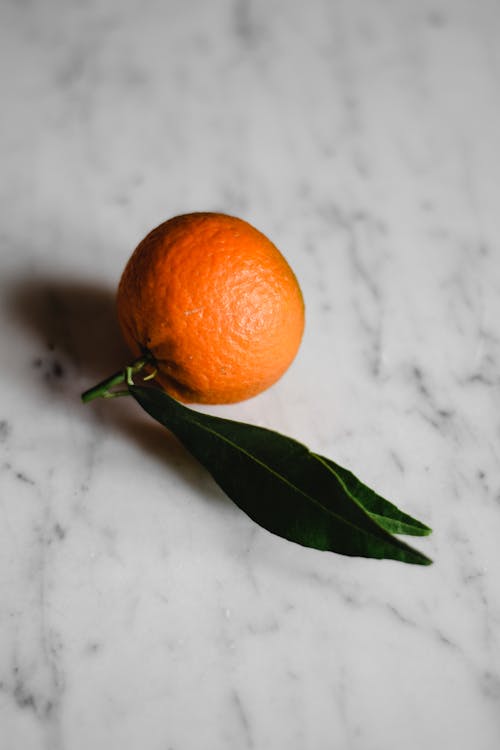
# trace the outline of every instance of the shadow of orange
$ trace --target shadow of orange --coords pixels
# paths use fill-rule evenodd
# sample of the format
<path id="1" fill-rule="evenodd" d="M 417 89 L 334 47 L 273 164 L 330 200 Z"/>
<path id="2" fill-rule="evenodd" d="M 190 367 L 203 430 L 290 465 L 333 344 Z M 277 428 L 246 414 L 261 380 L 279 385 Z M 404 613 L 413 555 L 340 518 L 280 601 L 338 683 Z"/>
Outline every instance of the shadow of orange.
<path id="1" fill-rule="evenodd" d="M 23 279 L 11 286 L 7 300 L 7 314 L 35 340 L 36 354 L 32 362 L 40 386 L 51 391 L 53 405 L 58 399 L 74 405 L 79 404 L 81 391 L 110 375 L 131 361 L 131 355 L 123 342 L 115 311 L 115 294 L 108 286 L 65 279 L 47 277 L 42 279 Z M 186 481 L 194 490 L 201 491 L 212 499 L 221 501 L 226 497 L 215 485 L 204 470 L 166 429 L 149 418 L 138 408 L 123 407 L 124 398 L 105 402 L 94 402 L 80 407 L 92 411 L 101 423 L 100 429 L 111 427 L 129 435 L 142 450 L 173 466 L 183 474 Z"/>

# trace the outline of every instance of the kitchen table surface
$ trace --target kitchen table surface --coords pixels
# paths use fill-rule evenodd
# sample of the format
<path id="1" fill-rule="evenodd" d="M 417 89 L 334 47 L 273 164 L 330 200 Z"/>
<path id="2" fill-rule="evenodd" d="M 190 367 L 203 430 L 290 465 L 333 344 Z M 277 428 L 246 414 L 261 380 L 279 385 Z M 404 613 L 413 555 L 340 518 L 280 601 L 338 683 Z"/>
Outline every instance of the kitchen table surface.
<path id="1" fill-rule="evenodd" d="M 492 0 L 358 1 L 143 0 L 11 2 L 0 9 L 1 102 L 0 349 L 0 750 L 442 750 L 496 750 L 500 745 L 500 188 L 500 6 Z M 257 227 L 277 244 L 299 278 L 306 305 L 306 330 L 298 356 L 284 377 L 265 393 L 236 405 L 193 408 L 278 430 L 354 471 L 365 483 L 434 530 L 411 543 L 435 561 L 430 567 L 344 556 L 302 547 L 264 531 L 230 501 L 201 466 L 130 398 L 81 404 L 79 393 L 130 361 L 115 320 L 114 295 L 121 272 L 134 247 L 150 229 L 173 215 L 199 210 L 235 214 Z"/>

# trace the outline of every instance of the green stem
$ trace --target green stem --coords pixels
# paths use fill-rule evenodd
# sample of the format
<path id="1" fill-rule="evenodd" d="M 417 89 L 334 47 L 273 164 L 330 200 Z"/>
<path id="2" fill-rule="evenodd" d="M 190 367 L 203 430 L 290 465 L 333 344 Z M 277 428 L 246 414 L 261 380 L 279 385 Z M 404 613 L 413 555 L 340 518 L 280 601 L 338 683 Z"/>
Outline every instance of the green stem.
<path id="1" fill-rule="evenodd" d="M 110 398 L 123 395 L 128 395 L 128 391 L 112 391 L 111 389 L 115 386 L 125 382 L 130 383 L 131 375 L 140 371 L 152 359 L 148 356 L 142 356 L 134 361 L 126 367 L 100 382 L 91 388 L 84 392 L 81 396 L 83 403 L 87 403 L 97 398 Z"/>

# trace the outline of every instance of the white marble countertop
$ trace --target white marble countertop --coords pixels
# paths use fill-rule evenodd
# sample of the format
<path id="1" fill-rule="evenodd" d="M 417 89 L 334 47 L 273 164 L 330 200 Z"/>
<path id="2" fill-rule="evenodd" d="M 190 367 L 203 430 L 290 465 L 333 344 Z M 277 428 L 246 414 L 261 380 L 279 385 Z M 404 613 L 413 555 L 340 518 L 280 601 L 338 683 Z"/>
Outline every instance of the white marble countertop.
<path id="1" fill-rule="evenodd" d="M 492 1 L 204 1 L 12 2 L 1 9 L 1 180 L 0 617 L 0 750 L 400 750 L 496 750 L 500 745 L 500 408 L 500 6 Z M 112 313 L 114 290 L 128 255 L 149 229 L 177 213 L 217 209 L 249 220 L 278 244 L 299 277 L 307 307 L 307 328 L 300 354 L 280 383 L 252 401 L 208 411 L 276 429 L 351 468 L 371 486 L 434 529 L 433 535 L 414 544 L 436 561 L 429 568 L 339 556 L 302 548 L 264 532 L 233 505 L 188 454 L 129 399 L 80 405 L 80 392 L 128 361 Z"/>

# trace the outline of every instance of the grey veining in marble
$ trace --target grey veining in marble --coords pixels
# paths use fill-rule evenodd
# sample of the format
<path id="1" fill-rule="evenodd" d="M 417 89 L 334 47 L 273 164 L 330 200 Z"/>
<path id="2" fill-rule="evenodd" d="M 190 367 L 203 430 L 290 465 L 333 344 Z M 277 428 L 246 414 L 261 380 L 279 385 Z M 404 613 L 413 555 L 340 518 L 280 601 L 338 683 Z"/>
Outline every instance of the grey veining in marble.
<path id="1" fill-rule="evenodd" d="M 0 355 L 0 750 L 228 750 L 252 748 L 271 750 L 496 750 L 500 745 L 500 327 L 500 6 L 492 0 L 386 1 L 145 0 L 9 2 L 0 9 L 1 100 Z M 81 406 L 79 393 L 128 361 L 114 318 L 114 291 L 123 266 L 139 239 L 165 218 L 191 210 L 220 210 L 243 217 L 273 238 L 301 280 L 307 311 L 306 334 L 297 360 L 279 383 L 256 399 L 211 412 L 278 429 L 352 469 L 371 486 L 435 529 L 416 544 L 436 561 L 431 568 L 349 558 L 304 549 L 267 534 L 240 512 L 181 447 L 126 399 Z"/>

